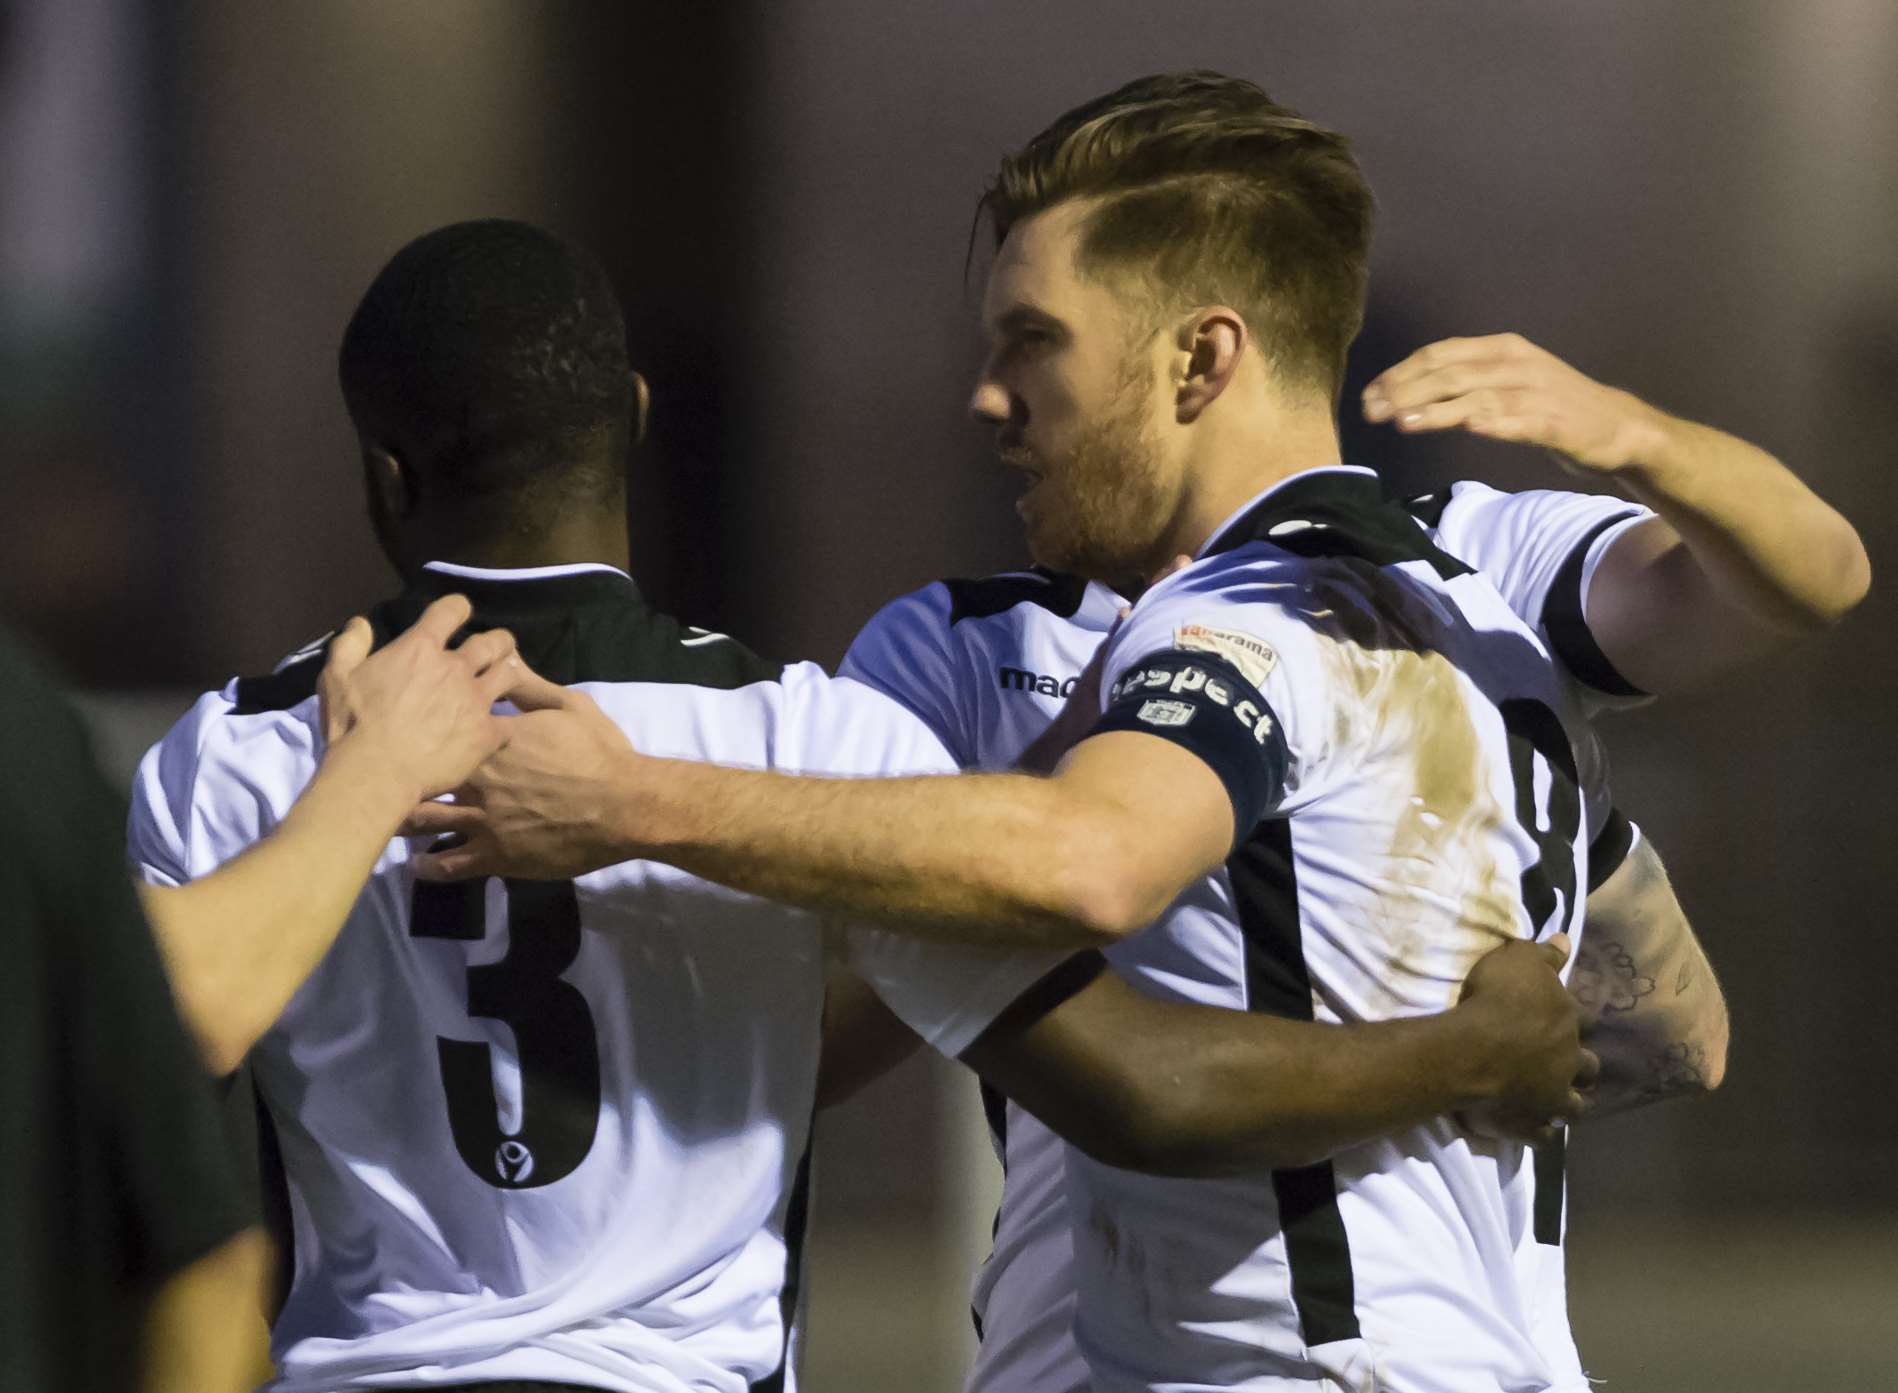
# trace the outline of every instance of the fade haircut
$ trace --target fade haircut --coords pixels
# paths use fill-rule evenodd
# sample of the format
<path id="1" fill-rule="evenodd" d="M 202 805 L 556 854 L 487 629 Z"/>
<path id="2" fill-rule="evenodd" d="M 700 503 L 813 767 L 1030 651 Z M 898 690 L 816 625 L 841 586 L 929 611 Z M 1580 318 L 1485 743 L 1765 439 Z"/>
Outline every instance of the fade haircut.
<path id="1" fill-rule="evenodd" d="M 339 354 L 339 379 L 351 416 L 367 436 L 401 456 L 419 497 L 520 533 L 538 530 L 568 501 L 605 499 L 622 486 L 631 431 L 632 392 L 623 318 L 607 274 L 590 255 L 537 226 L 505 219 L 455 223 L 421 236 L 398 251 L 371 283 L 346 328 Z"/>
<path id="2" fill-rule="evenodd" d="M 1144 76 L 1066 113 L 1001 164 L 978 209 L 991 218 L 998 248 L 1017 222 L 1074 198 L 1100 199 L 1083 224 L 1076 263 L 1085 275 L 1117 274 L 1144 297 L 1151 322 L 1198 304 L 1227 303 L 1244 315 L 1251 335 L 1281 378 L 1321 387 L 1336 401 L 1347 350 L 1362 324 L 1374 200 L 1345 138 L 1276 103 L 1254 83 L 1204 71 Z"/>

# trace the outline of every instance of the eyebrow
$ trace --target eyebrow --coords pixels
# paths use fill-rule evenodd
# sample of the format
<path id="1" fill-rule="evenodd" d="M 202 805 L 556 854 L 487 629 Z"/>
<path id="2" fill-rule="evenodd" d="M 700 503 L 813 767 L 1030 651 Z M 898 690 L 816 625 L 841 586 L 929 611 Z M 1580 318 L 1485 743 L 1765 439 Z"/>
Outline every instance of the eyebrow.
<path id="1" fill-rule="evenodd" d="M 997 337 L 1031 328 L 1039 328 L 1061 333 L 1066 333 L 1066 325 L 1059 319 L 1034 305 L 1018 301 L 996 318 L 988 331 L 990 337 Z"/>

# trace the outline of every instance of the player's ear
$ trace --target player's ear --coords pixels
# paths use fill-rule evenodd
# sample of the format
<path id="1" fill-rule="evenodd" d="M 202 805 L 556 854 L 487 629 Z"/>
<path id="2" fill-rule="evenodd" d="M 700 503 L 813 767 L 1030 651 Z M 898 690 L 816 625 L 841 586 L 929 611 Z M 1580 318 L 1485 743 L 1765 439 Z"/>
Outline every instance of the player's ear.
<path id="1" fill-rule="evenodd" d="M 642 443 L 647 433 L 651 400 L 649 385 L 640 373 L 633 371 L 630 375 L 633 397 L 633 420 L 632 443 L 635 447 Z"/>
<path id="2" fill-rule="evenodd" d="M 402 459 L 388 449 L 365 440 L 361 445 L 366 484 L 381 515 L 393 521 L 407 520 L 415 510 L 417 498 L 414 482 Z"/>
<path id="3" fill-rule="evenodd" d="M 1243 316 L 1229 306 L 1217 305 L 1198 308 L 1180 324 L 1176 345 L 1180 366 L 1176 394 L 1176 419 L 1182 424 L 1190 424 L 1222 394 L 1237 372 L 1249 336 Z"/>

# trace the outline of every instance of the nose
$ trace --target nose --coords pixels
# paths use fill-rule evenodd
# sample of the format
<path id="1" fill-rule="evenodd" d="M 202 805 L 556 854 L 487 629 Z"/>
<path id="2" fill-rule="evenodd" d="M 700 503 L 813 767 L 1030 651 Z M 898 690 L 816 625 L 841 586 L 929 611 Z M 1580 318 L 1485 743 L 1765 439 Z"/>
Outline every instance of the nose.
<path id="1" fill-rule="evenodd" d="M 984 374 L 977 382 L 968 402 L 968 410 L 976 420 L 998 427 L 1008 423 L 1011 413 L 1010 394 L 991 376 Z"/>

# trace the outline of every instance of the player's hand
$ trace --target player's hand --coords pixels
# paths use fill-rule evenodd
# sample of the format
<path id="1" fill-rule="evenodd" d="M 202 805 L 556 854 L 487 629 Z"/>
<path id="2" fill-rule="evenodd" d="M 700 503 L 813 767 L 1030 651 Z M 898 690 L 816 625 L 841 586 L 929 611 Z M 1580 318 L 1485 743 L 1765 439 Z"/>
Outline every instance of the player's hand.
<path id="1" fill-rule="evenodd" d="M 627 858 L 623 843 L 601 813 L 613 806 L 616 780 L 632 777 L 626 766 L 638 757 L 626 737 L 589 696 L 525 672 L 505 695 L 523 714 L 499 718 L 507 728 L 507 743 L 455 791 L 455 804 L 424 802 L 412 812 L 402 831 L 409 836 L 447 837 L 453 843 L 432 848 L 414 861 L 417 876 L 433 881 L 489 876 L 537 879 L 570 879 Z"/>
<path id="2" fill-rule="evenodd" d="M 1571 474 L 1608 474 L 1651 457 L 1670 417 L 1631 394 L 1596 382 L 1552 354 L 1514 333 L 1445 340 L 1427 345 L 1375 378 L 1363 391 L 1364 415 L 1371 422 L 1391 422 L 1403 433 L 1463 429 L 1480 436 L 1548 449 Z"/>
<path id="3" fill-rule="evenodd" d="M 435 600 L 409 630 L 372 654 L 372 629 L 362 617 L 353 618 L 332 641 L 319 685 L 324 735 L 330 751 L 345 749 L 399 784 L 414 802 L 455 788 L 504 743 L 508 729 L 492 713 L 493 705 L 524 673 L 511 633 L 501 628 L 475 635 L 452 651 L 447 644 L 472 614 L 465 597 L 450 596 Z"/>
<path id="4" fill-rule="evenodd" d="M 1513 940 L 1491 951 L 1475 964 L 1464 984 L 1458 1010 L 1474 1028 L 1474 1046 L 1487 1100 L 1458 1114 L 1463 1125 L 1477 1133 L 1539 1144 L 1553 1137 L 1556 1124 L 1576 1120 L 1586 1108 L 1586 1092 L 1599 1073 L 1599 1060 L 1579 1042 L 1580 1011 L 1558 976 L 1570 950 L 1568 937 L 1560 934 L 1541 944 Z"/>

